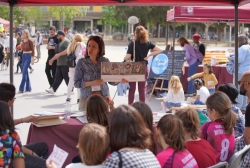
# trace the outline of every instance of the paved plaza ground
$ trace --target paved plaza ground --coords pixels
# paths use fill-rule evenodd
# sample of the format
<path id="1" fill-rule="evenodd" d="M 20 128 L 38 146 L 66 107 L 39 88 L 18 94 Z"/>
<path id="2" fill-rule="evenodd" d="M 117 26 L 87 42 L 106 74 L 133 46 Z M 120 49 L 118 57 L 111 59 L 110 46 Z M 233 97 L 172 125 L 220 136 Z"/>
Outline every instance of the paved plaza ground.
<path id="1" fill-rule="evenodd" d="M 63 112 L 66 98 L 67 98 L 65 94 L 67 90 L 67 87 L 63 80 L 61 85 L 57 91 L 54 95 L 49 94 L 45 91 L 49 86 L 45 72 L 45 63 L 47 59 L 47 54 L 46 45 L 41 46 L 42 57 L 39 62 L 32 66 L 34 68 L 34 72 L 30 76 L 31 84 L 32 88 L 32 92 L 28 93 L 18 94 L 16 95 L 16 99 L 14 105 L 14 118 L 19 118 L 31 115 L 36 112 L 47 111 L 59 112 Z M 106 56 L 113 62 L 122 62 L 126 53 L 126 46 L 106 46 Z M 30 124 L 20 124 L 16 127 L 21 139 L 22 143 L 25 144 L 26 142 Z M 148 96 L 146 103 L 151 107 L 153 111 L 161 111 L 161 106 L 159 101 L 152 98 L 151 101 L 148 101 Z M 114 100 L 115 106 L 118 106 L 122 104 L 127 104 L 127 96 L 116 96 Z M 0 82 L 9 82 L 9 68 L 8 71 L 0 71 Z M 21 80 L 22 74 L 14 74 L 14 83 L 18 91 Z M 77 98 L 75 89 L 75 93 L 72 97 L 72 101 L 71 102 L 72 106 L 72 110 L 77 110 L 77 103 L 76 105 Z M 110 92 L 111 97 L 113 97 L 116 91 L 116 86 L 109 86 Z M 225 50 L 229 47 L 208 47 L 208 49 L 213 50 Z M 135 101 L 138 101 L 138 92 L 136 91 Z M 14 73 L 16 70 L 16 65 L 17 61 L 15 58 Z M 160 47 L 163 49 L 166 47 L 162 46 Z M 177 50 L 182 48 L 176 47 Z"/>

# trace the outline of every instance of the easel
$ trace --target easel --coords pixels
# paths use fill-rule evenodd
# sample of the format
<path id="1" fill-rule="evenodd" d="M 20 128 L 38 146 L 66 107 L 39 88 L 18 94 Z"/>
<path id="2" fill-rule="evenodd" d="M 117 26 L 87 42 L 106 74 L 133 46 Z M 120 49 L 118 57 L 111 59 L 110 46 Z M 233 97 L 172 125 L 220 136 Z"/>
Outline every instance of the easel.
<path id="1" fill-rule="evenodd" d="M 152 90 L 149 97 L 149 101 L 150 101 L 153 94 L 155 90 L 163 90 L 168 91 L 168 88 L 163 88 L 163 85 L 165 81 L 169 80 L 170 79 L 160 78 L 154 78 L 157 80 L 155 82 Z M 167 45 L 165 49 L 166 50 L 173 50 L 173 47 L 171 45 Z M 158 82 L 158 80 L 161 80 L 161 86 L 160 87 L 156 87 L 156 86 Z"/>

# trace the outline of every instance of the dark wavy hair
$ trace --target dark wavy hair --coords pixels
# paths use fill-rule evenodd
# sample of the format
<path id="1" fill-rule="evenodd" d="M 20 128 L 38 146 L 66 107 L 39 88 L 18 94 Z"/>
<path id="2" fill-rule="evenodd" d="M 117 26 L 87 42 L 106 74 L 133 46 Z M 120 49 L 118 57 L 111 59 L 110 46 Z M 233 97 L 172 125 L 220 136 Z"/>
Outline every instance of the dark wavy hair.
<path id="1" fill-rule="evenodd" d="M 147 128 L 141 115 L 134 107 L 127 105 L 122 105 L 112 110 L 110 113 L 108 117 L 109 130 L 110 140 L 111 151 L 118 151 L 123 148 L 126 147 L 135 147 L 143 149 L 149 149 L 151 145 L 152 140 L 151 139 L 151 131 Z"/>
<path id="2" fill-rule="evenodd" d="M 190 44 L 186 38 L 185 37 L 181 37 L 176 41 L 180 43 L 181 47 L 184 47 L 185 44 Z"/>
<path id="3" fill-rule="evenodd" d="M 0 101 L 8 102 L 8 101 L 12 100 L 15 96 L 15 90 L 16 92 L 15 86 L 9 83 L 0 83 Z"/>
<path id="4" fill-rule="evenodd" d="M 14 122 L 11 114 L 9 108 L 8 104 L 6 102 L 0 101 L 0 133 L 1 133 L 5 130 L 7 129 L 10 130 L 10 133 L 15 132 Z"/>
<path id="5" fill-rule="evenodd" d="M 86 58 L 89 57 L 88 52 L 88 47 L 89 41 L 93 40 L 98 44 L 99 52 L 97 59 L 97 60 L 101 59 L 99 58 L 105 55 L 105 47 L 103 39 L 99 36 L 90 36 L 87 42 L 86 52 L 85 56 Z"/>

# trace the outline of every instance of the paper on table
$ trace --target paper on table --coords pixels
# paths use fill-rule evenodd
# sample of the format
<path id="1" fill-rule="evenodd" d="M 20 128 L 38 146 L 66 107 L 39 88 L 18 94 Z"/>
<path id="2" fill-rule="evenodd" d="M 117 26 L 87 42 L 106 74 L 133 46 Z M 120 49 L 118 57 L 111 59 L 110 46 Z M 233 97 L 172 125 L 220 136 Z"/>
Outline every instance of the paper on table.
<path id="1" fill-rule="evenodd" d="M 47 111 L 43 111 L 41 112 L 37 112 L 33 114 L 36 115 L 45 116 L 56 115 L 62 115 L 65 113 L 61 112 L 62 113 L 54 112 Z"/>
<path id="2" fill-rule="evenodd" d="M 63 165 L 65 161 L 68 156 L 68 153 L 61 149 L 55 145 L 54 146 L 53 150 L 51 154 L 47 160 L 47 162 L 53 161 L 57 167 L 57 168 L 61 168 Z"/>
<path id="3" fill-rule="evenodd" d="M 84 124 L 88 123 L 87 117 L 85 116 L 81 117 L 77 117 L 76 119 L 83 123 Z"/>

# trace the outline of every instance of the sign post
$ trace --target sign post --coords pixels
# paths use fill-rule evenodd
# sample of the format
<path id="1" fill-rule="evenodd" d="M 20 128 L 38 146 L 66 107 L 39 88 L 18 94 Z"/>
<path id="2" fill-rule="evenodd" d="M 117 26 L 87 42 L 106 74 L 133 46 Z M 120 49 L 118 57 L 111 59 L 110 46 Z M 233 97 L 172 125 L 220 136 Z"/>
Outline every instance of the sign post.
<path id="1" fill-rule="evenodd" d="M 139 23 L 139 21 L 138 17 L 134 16 L 130 16 L 128 19 L 128 23 L 132 25 L 132 29 L 131 33 L 135 32 L 134 31 L 133 28 L 134 30 L 134 25 L 138 23 Z"/>

